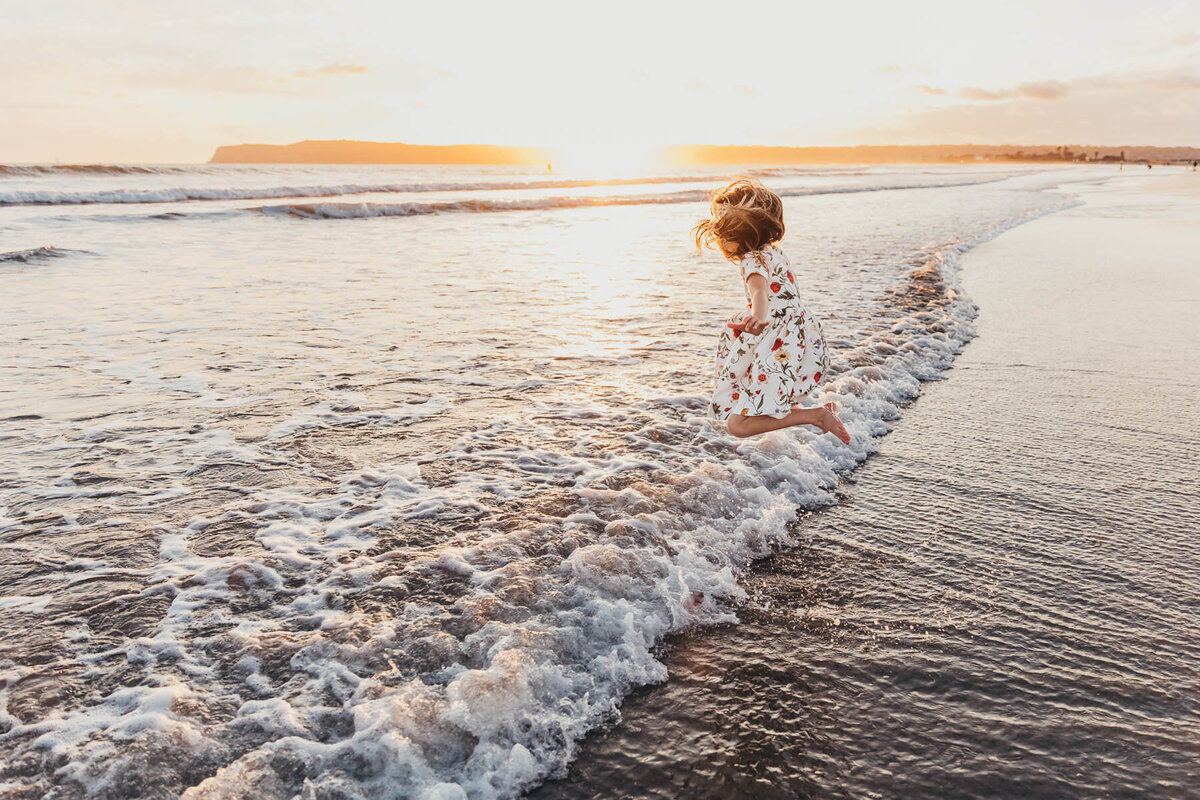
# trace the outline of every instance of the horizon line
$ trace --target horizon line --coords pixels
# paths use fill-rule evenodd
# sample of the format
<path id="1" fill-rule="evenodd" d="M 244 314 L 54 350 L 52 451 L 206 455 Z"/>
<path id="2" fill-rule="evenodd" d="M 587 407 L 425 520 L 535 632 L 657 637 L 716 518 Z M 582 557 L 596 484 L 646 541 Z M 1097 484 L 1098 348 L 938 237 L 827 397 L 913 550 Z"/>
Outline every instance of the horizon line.
<path id="1" fill-rule="evenodd" d="M 764 151 L 911 150 L 947 148 L 974 148 L 984 150 L 1058 150 L 1079 148 L 1083 150 L 1191 150 L 1200 156 L 1200 145 L 1103 144 L 1071 142 L 1055 144 L 1041 143 L 1019 143 L 985 144 L 973 142 L 937 142 L 917 144 L 862 144 L 808 145 L 681 143 L 647 146 L 647 152 L 662 153 L 684 149 L 702 149 L 713 151 L 757 150 Z M 16 166 L 31 165 L 156 165 L 204 165 L 226 163 L 305 163 L 289 162 L 218 161 L 217 156 L 222 150 L 231 151 L 246 148 L 263 148 L 275 151 L 306 145 L 363 145 L 399 147 L 417 150 L 463 149 L 480 148 L 529 156 L 537 153 L 539 162 L 543 156 L 562 152 L 564 147 L 549 145 L 512 145 L 485 143 L 468 143 L 420 144 L 398 141 L 355 139 L 306 139 L 283 144 L 249 142 L 233 145 L 218 145 L 208 160 L 186 161 L 122 161 L 94 160 L 14 161 L 0 160 L 0 164 Z M 350 162 L 362 165 L 376 163 L 383 165 L 397 162 Z M 340 162 L 306 162 L 336 164 Z"/>

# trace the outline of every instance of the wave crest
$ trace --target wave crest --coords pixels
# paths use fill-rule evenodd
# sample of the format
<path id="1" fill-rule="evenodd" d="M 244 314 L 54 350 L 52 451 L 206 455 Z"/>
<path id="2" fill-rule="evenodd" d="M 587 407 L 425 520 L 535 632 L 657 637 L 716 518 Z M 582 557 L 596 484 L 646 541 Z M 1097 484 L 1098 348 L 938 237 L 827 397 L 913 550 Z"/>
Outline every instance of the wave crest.
<path id="1" fill-rule="evenodd" d="M 66 256 L 69 251 L 51 246 L 43 246 L 35 248 L 0 253 L 0 263 L 16 262 L 21 263 L 27 263 Z"/>
<path id="2" fill-rule="evenodd" d="M 505 200 L 472 199 L 456 201 L 388 203 L 358 202 L 295 203 L 254 207 L 248 210 L 280 216 L 288 216 L 309 219 L 360 219 L 382 217 L 400 217 L 449 212 L 495 212 L 607 206 L 668 204 L 706 201 L 709 196 L 708 190 L 691 190 L 659 194 L 568 196 Z M 781 196 L 790 197 L 967 186 L 1005 180 L 1006 176 L 964 181 L 929 183 L 784 189 L 777 192 Z"/>

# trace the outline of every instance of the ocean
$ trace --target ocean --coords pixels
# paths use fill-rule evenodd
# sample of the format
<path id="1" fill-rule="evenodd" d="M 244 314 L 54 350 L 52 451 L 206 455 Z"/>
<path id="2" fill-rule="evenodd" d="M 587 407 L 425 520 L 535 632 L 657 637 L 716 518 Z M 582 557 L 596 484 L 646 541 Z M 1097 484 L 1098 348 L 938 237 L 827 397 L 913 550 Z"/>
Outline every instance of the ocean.
<path id="1" fill-rule="evenodd" d="M 530 790 L 586 796 L 719 796 L 668 778 L 640 793 L 635 788 L 663 747 L 626 742 L 627 770 L 617 782 L 596 746 L 622 730 L 623 700 L 654 729 L 648 698 L 679 690 L 682 645 L 700 636 L 726 666 L 760 641 L 784 642 L 777 604 L 797 602 L 815 568 L 835 595 L 862 578 L 865 551 L 893 570 L 877 603 L 891 608 L 971 586 L 937 566 L 956 557 L 944 549 L 914 576 L 875 551 L 888 529 L 844 522 L 876 460 L 859 469 L 919 407 L 923 384 L 943 378 L 975 331 L 978 310 L 959 276 L 962 255 L 1017 225 L 1075 208 L 1113 169 L 956 166 L 748 169 L 783 196 L 788 230 L 782 246 L 833 351 L 831 375 L 812 402 L 838 401 L 854 441 L 849 447 L 804 428 L 736 441 L 706 417 L 713 353 L 723 320 L 744 303 L 734 267 L 689 243 L 689 227 L 706 213 L 705 192 L 730 176 L 712 168 L 627 176 L 547 175 L 507 168 L 375 166 L 0 166 L 0 434 L 5 460 L 0 489 L 0 797 L 515 798 Z M 795 760 L 779 749 L 748 785 L 731 776 L 721 797 L 887 796 L 878 774 L 858 785 L 824 761 Z M 785 648 L 794 669 L 830 676 L 860 669 L 863 621 L 828 610 L 820 622 L 849 632 L 813 652 Z M 902 475 L 874 478 L 910 535 L 948 545 L 925 526 L 937 509 L 906 519 Z M 894 751 L 888 724 L 861 724 L 857 759 Z M 903 796 L 1004 796 L 947 780 Z M 1174 662 L 1143 667 L 1151 684 L 1197 675 Z M 751 738 L 785 741 L 807 725 L 802 713 Z M 1183 769 L 1174 756 L 1144 763 L 1145 774 Z M 1021 631 L 1066 612 L 1049 608 L 1021 619 Z M 970 645 L 1009 655 L 1015 643 L 970 639 Z M 916 680 L 904 696 L 919 707 L 931 688 Z M 719 698 L 718 709 L 753 706 L 736 693 Z M 982 709 L 969 730 L 993 726 Z M 1190 699 L 1181 714 L 1197 731 Z"/>

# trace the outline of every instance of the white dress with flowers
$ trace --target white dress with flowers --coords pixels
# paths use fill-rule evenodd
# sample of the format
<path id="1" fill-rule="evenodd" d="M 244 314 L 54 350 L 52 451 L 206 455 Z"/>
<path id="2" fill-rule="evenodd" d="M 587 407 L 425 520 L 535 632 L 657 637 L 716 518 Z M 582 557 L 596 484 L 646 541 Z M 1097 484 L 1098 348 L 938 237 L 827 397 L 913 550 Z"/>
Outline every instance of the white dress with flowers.
<path id="1" fill-rule="evenodd" d="M 797 287 L 786 257 L 776 246 L 769 245 L 743 257 L 739 264 L 743 284 L 753 274 L 761 275 L 768 281 L 768 328 L 758 336 L 724 327 L 717 348 L 714 390 L 711 409 L 713 416 L 722 419 L 737 415 L 784 417 L 805 396 L 818 386 L 829 367 L 828 351 L 818 320 L 800 303 Z M 736 322 L 744 312 L 738 312 L 728 321 Z M 749 286 L 745 291 L 749 302 Z"/>

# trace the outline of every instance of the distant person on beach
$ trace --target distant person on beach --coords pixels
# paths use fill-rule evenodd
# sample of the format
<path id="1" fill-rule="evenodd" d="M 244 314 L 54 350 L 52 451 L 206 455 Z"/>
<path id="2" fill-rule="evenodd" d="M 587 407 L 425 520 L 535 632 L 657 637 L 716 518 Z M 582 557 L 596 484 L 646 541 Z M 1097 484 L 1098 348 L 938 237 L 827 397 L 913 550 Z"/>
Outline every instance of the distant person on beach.
<path id="1" fill-rule="evenodd" d="M 693 232 L 697 246 L 718 248 L 728 260 L 738 265 L 748 308 L 733 316 L 722 331 L 717 350 L 712 415 L 727 422 L 728 432 L 740 438 L 799 425 L 811 425 L 849 445 L 850 436 L 837 414 L 836 403 L 830 402 L 816 408 L 804 408 L 796 404 L 819 386 L 829 367 L 829 353 L 818 321 L 801 303 L 797 284 L 785 254 L 775 245 L 785 234 L 781 197 L 755 180 L 742 177 L 714 192 L 709 217 L 696 225 Z"/>

